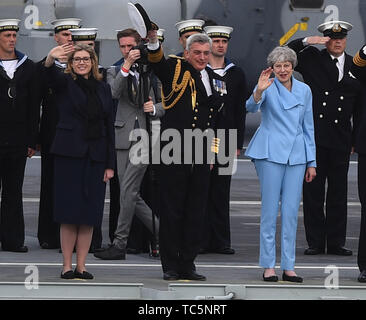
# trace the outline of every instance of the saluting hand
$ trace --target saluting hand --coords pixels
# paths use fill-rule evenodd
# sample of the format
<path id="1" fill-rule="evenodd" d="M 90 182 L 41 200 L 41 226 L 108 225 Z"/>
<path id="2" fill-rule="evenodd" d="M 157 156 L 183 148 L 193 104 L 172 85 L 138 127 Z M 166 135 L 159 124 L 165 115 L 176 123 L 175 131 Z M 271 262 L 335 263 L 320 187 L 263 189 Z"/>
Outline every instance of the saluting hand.
<path id="1" fill-rule="evenodd" d="M 48 54 L 48 55 L 45 62 L 45 67 L 49 67 L 54 63 L 55 59 L 57 59 L 61 61 L 67 61 L 68 57 L 74 50 L 74 48 L 72 44 L 66 43 L 66 44 L 52 48 Z"/>
<path id="2" fill-rule="evenodd" d="M 268 67 L 268 68 L 262 71 L 258 80 L 256 91 L 254 93 L 254 98 L 255 102 L 258 102 L 261 98 L 263 91 L 264 91 L 273 83 L 274 79 L 275 78 L 270 79 L 272 72 L 273 71 L 271 67 Z"/>
<path id="3" fill-rule="evenodd" d="M 330 39 L 330 37 L 314 36 L 310 36 L 312 37 L 307 37 L 306 42 L 308 43 L 306 44 L 312 45 L 317 44 L 322 45 L 327 43 Z"/>

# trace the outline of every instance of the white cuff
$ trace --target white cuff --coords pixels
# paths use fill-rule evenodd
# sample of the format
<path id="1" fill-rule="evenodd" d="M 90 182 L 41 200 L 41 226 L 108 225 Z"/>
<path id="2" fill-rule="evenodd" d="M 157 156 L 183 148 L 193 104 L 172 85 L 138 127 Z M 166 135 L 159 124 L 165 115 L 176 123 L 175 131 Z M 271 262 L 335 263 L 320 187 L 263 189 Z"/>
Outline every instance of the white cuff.
<path id="1" fill-rule="evenodd" d="M 128 77 L 129 73 L 124 72 L 121 68 L 121 73 L 123 77 Z"/>
<path id="2" fill-rule="evenodd" d="M 148 43 L 147 48 L 149 49 L 147 50 L 154 51 L 156 50 L 159 49 L 160 43 L 159 45 L 159 41 L 155 43 Z"/>
<path id="3" fill-rule="evenodd" d="M 150 116 L 155 116 L 156 114 L 156 109 L 154 104 L 153 107 L 154 111 L 152 112 L 150 112 Z"/>

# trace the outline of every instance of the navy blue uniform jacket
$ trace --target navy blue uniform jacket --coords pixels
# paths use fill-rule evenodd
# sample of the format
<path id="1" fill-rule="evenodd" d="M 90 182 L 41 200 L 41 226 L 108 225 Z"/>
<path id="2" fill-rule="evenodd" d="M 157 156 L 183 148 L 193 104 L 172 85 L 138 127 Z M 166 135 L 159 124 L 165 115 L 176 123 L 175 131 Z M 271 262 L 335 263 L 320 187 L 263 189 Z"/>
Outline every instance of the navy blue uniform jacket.
<path id="1" fill-rule="evenodd" d="M 57 106 L 59 114 L 59 120 L 56 127 L 56 133 L 51 148 L 51 153 L 58 155 L 79 158 L 85 157 L 88 153 L 92 161 L 105 162 L 105 168 L 114 169 L 115 165 L 115 146 L 113 105 L 110 86 L 102 81 L 99 82 L 97 93 L 102 105 L 103 111 L 103 116 L 102 137 L 92 140 L 86 140 L 86 122 L 75 110 L 76 106 L 87 103 L 87 98 L 85 94 L 69 74 L 62 73 L 56 70 L 54 65 L 47 69 L 46 73 L 50 87 L 54 89 L 56 96 Z"/>

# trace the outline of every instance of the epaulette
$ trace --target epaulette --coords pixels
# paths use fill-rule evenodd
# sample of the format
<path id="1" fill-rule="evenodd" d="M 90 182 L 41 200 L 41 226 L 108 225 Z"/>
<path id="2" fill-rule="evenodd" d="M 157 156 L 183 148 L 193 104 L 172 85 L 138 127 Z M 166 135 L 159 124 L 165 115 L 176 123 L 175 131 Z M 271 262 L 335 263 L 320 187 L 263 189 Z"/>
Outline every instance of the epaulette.
<path id="1" fill-rule="evenodd" d="M 168 55 L 169 58 L 180 59 L 181 60 L 185 60 L 185 58 L 183 57 L 172 54 Z"/>

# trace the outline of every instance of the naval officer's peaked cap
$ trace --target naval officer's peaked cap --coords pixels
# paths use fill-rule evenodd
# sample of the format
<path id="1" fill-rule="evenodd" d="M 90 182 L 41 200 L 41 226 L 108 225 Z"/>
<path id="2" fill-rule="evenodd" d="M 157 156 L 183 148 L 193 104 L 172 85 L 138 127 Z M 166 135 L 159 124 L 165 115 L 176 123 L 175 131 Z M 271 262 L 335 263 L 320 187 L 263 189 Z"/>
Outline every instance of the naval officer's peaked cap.
<path id="1" fill-rule="evenodd" d="M 347 36 L 347 32 L 351 30 L 353 26 L 349 23 L 344 21 L 335 20 L 333 21 L 329 21 L 319 25 L 317 30 L 325 35 L 323 36 L 327 36 L 333 39 L 337 39 L 344 38 Z"/>

